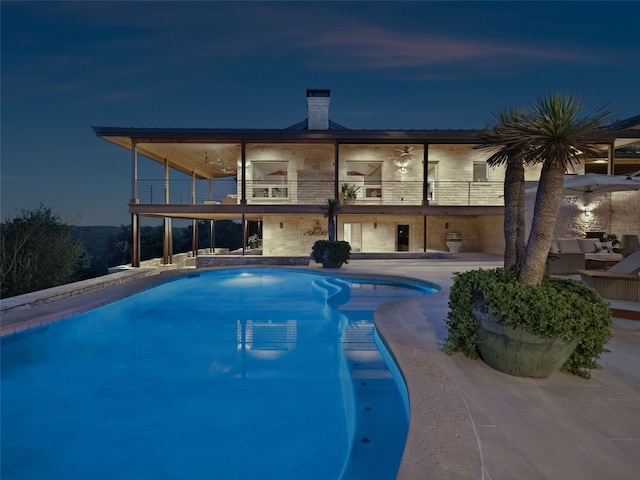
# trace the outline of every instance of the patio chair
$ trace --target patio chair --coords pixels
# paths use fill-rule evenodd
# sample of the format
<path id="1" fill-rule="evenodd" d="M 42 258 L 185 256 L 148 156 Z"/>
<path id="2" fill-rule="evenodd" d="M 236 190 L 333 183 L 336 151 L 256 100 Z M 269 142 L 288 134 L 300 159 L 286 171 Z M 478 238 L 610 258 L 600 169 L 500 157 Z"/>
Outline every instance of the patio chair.
<path id="1" fill-rule="evenodd" d="M 640 301 L 640 251 L 636 251 L 613 266 L 606 271 L 584 270 L 577 270 L 583 282 L 596 290 L 606 299 L 632 301 Z"/>

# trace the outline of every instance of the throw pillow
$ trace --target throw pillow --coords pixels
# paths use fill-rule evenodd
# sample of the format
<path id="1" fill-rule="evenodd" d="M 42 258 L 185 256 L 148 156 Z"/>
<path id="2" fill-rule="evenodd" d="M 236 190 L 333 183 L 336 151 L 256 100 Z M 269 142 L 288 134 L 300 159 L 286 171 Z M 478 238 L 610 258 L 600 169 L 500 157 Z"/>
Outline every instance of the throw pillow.
<path id="1" fill-rule="evenodd" d="M 582 253 L 580 246 L 577 239 L 558 239 L 558 245 L 560 253 Z"/>
<path id="2" fill-rule="evenodd" d="M 596 252 L 596 246 L 595 242 L 598 241 L 595 239 L 578 239 L 581 251 L 584 253 L 592 253 Z"/>

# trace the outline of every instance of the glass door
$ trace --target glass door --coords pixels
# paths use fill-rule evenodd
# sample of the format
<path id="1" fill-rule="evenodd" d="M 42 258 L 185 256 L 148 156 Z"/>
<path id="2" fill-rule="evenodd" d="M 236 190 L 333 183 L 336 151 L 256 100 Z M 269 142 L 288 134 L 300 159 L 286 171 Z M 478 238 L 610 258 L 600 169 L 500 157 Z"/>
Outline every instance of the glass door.
<path id="1" fill-rule="evenodd" d="M 362 232 L 361 223 L 345 223 L 343 227 L 343 239 L 350 243 L 352 252 L 360 252 L 362 248 Z"/>
<path id="2" fill-rule="evenodd" d="M 409 225 L 405 224 L 398 224 L 397 227 L 396 251 L 409 251 Z"/>

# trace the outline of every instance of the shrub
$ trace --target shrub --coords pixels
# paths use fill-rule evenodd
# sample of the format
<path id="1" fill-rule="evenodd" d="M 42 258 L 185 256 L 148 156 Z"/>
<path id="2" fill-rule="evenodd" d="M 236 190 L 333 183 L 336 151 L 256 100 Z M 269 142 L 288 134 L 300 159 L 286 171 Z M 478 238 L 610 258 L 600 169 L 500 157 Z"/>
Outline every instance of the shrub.
<path id="1" fill-rule="evenodd" d="M 351 251 L 351 247 L 349 243 L 344 241 L 317 240 L 312 247 L 311 258 L 317 263 L 323 263 L 328 260 L 339 264 L 348 263 Z"/>
<path id="2" fill-rule="evenodd" d="M 602 353 L 608 351 L 605 346 L 611 336 L 611 316 L 609 306 L 594 289 L 577 280 L 553 278 L 546 276 L 540 286 L 529 286 L 519 283 L 516 276 L 501 269 L 477 270 L 456 274 L 449 298 L 449 311 L 446 321 L 448 335 L 443 346 L 444 353 L 461 352 L 471 358 L 478 358 L 477 345 L 478 341 L 476 321 L 473 316 L 473 296 L 481 293 L 486 303 L 487 311 L 501 316 L 505 325 L 515 328 L 520 328 L 530 333 L 544 337 L 570 340 L 579 339 L 578 345 L 562 369 L 570 373 L 586 378 L 590 378 L 589 370 L 601 368 L 597 360 Z"/>

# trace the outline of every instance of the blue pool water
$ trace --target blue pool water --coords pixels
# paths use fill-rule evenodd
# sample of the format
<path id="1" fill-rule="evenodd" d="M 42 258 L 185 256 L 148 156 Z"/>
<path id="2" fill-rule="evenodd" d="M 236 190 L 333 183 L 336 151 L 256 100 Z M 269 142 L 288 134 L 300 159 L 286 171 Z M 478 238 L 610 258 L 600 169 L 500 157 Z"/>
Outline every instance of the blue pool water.
<path id="1" fill-rule="evenodd" d="M 404 385 L 376 338 L 372 321 L 374 308 L 389 300 L 434 292 L 429 286 L 342 279 L 297 270 L 257 269 L 227 270 L 188 275 L 82 315 L 2 338 L 1 479 L 282 479 L 395 478 L 408 429 L 408 405 Z"/>

